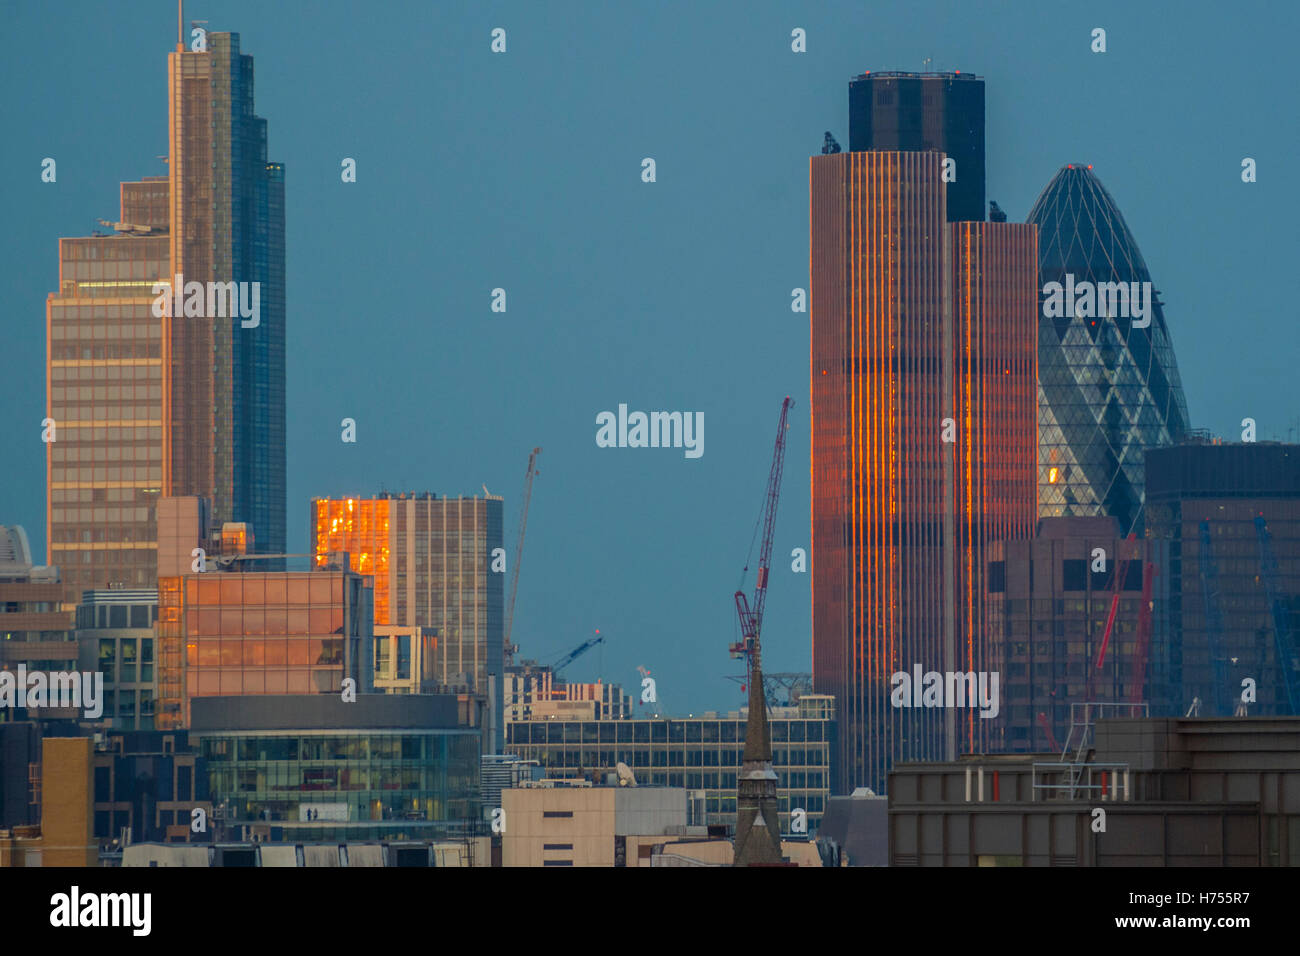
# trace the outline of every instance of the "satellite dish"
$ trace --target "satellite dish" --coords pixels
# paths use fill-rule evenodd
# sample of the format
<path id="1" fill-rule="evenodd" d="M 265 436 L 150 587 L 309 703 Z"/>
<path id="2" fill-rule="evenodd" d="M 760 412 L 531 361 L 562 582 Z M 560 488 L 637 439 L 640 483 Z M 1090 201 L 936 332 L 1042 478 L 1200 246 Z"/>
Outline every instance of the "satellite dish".
<path id="1" fill-rule="evenodd" d="M 616 770 L 619 780 L 619 786 L 637 787 L 638 785 L 634 775 L 630 768 L 624 763 L 620 761 L 616 765 Z"/>

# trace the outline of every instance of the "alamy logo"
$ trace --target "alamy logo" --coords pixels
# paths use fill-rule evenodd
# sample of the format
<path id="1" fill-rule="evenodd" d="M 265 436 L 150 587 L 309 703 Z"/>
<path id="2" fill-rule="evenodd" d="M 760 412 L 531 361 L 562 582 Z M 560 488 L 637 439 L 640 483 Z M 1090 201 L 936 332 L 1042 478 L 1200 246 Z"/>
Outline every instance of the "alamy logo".
<path id="1" fill-rule="evenodd" d="M 1044 300 L 1043 313 L 1046 318 L 1078 317 L 1091 318 L 1100 316 L 1132 318 L 1132 328 L 1145 328 L 1150 326 L 1153 300 L 1151 282 L 1133 283 L 1113 282 L 1093 283 L 1089 281 L 1075 283 L 1073 274 L 1066 274 L 1064 287 L 1060 282 L 1048 282 L 1043 287 Z"/>
<path id="2" fill-rule="evenodd" d="M 55 927 L 130 927 L 134 936 L 149 936 L 151 929 L 151 893 L 93 893 L 81 894 L 78 886 L 73 885 L 68 893 L 56 893 L 51 898 L 50 924 Z"/>
<path id="3" fill-rule="evenodd" d="M 650 412 L 633 411 L 629 415 L 626 404 L 619 404 L 617 418 L 612 411 L 601 411 L 596 417 L 597 426 L 596 443 L 600 448 L 641 448 L 685 448 L 685 458 L 695 459 L 704 455 L 703 412 Z"/>
<path id="4" fill-rule="evenodd" d="M 995 718 L 1000 711 L 999 672 L 922 672 L 922 664 L 914 664 L 912 674 L 902 671 L 894 673 L 891 678 L 892 686 L 891 703 L 894 708 L 913 707 L 939 708 L 944 707 L 979 707 L 981 718 Z"/>
<path id="5" fill-rule="evenodd" d="M 59 672 L 27 671 L 25 664 L 18 664 L 16 673 L 6 670 L 0 672 L 0 707 L 17 708 L 37 708 L 46 707 L 83 709 L 86 719 L 98 719 L 102 714 L 104 673 L 100 672 Z"/>
<path id="6" fill-rule="evenodd" d="M 174 317 L 201 318 L 241 317 L 241 328 L 257 328 L 260 323 L 260 282 L 185 282 L 182 274 L 176 274 L 169 290 L 166 281 L 158 281 L 153 284 L 151 291 L 155 298 L 151 308 L 154 317 L 159 318 L 169 314 Z"/>

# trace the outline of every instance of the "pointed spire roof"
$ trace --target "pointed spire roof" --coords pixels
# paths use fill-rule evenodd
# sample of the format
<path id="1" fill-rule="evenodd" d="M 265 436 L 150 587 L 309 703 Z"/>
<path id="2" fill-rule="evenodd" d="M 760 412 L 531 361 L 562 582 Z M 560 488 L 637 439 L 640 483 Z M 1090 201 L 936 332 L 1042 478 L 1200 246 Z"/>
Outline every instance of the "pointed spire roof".
<path id="1" fill-rule="evenodd" d="M 749 697 L 746 730 L 746 738 L 742 761 L 746 763 L 753 762 L 770 762 L 772 758 L 770 734 L 761 668 L 756 659 L 750 672 L 748 693 Z"/>

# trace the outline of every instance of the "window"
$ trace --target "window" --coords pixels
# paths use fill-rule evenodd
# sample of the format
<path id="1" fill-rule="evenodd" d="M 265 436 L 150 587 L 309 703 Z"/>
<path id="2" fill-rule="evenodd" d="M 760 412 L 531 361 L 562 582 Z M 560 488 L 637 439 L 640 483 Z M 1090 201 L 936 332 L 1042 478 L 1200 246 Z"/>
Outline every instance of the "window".
<path id="1" fill-rule="evenodd" d="M 544 851 L 573 851 L 573 843 L 565 843 L 561 844 L 557 843 L 553 844 L 549 843 L 543 845 Z"/>
<path id="2" fill-rule="evenodd" d="M 543 818 L 573 818 L 573 812 L 571 811 L 543 811 Z"/>
<path id="3" fill-rule="evenodd" d="M 1063 587 L 1065 591 L 1084 591 L 1086 587 L 1087 561 L 1082 559 L 1063 561 Z"/>

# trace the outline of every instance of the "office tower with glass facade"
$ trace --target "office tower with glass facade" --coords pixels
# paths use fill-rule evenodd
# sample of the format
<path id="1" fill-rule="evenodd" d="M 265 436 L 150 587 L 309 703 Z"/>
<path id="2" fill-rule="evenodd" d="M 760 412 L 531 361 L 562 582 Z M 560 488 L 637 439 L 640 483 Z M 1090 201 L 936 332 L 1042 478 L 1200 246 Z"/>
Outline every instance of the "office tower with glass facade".
<path id="1" fill-rule="evenodd" d="M 311 694 L 340 695 L 344 678 L 353 678 L 358 695 L 373 687 L 372 653 L 373 617 L 371 590 L 365 577 L 349 570 L 341 555 L 328 564 L 309 571 L 268 572 L 253 570 L 255 563 L 236 561 L 228 568 L 159 579 L 159 645 L 183 644 L 185 651 L 179 675 L 172 664 L 172 654 L 163 654 L 163 672 L 159 677 L 159 725 L 164 729 L 189 725 L 191 703 L 195 698 L 213 696 Z"/>
<path id="2" fill-rule="evenodd" d="M 1074 163 L 1061 169 L 1038 197 L 1026 220 L 1039 226 L 1039 285 L 1043 306 L 1039 321 L 1039 504 L 1041 516 L 1110 515 L 1118 519 L 1122 536 L 1143 531 L 1143 455 L 1146 449 L 1180 442 L 1189 426 L 1188 412 L 1162 306 L 1141 253 L 1114 200 L 1089 167 Z M 1063 309 L 1049 308 L 1048 283 L 1060 283 Z M 1143 296 L 1146 316 L 1134 316 L 1133 283 Z"/>
<path id="3" fill-rule="evenodd" d="M 503 546 L 502 499 L 496 496 L 443 498 L 426 492 L 361 498 L 314 498 L 310 504 L 309 525 L 313 532 L 312 551 L 320 562 L 331 552 L 348 551 L 358 572 L 374 578 L 376 624 L 432 628 L 437 632 L 437 680 L 445 686 L 487 695 L 492 678 L 498 729 L 501 725 L 503 657 L 503 598 L 505 573 L 491 571 L 493 551 Z"/>
<path id="4" fill-rule="evenodd" d="M 480 727 L 472 710 L 468 717 L 455 695 L 359 695 L 354 703 L 342 702 L 337 694 L 317 697 L 206 698 L 195 700 L 189 740 L 203 761 L 211 802 L 224 806 L 226 826 L 260 829 L 267 839 L 292 843 L 449 838 L 472 831 L 479 818 Z"/>
<path id="5" fill-rule="evenodd" d="M 153 730 L 157 686 L 154 651 L 154 625 L 157 619 L 157 589 L 92 590 L 84 592 L 75 613 L 75 635 L 80 648 L 80 669 L 84 672 L 100 671 L 104 676 L 103 716 L 114 730 Z"/>
<path id="6" fill-rule="evenodd" d="M 851 80 L 849 87 L 850 152 L 936 150 L 956 162 L 946 186 L 946 215 L 948 222 L 985 220 L 985 92 L 983 79 L 968 73 L 919 73 L 880 71 L 865 73 Z"/>
<path id="7" fill-rule="evenodd" d="M 59 291 L 47 296 L 47 409 L 52 440 L 46 443 L 47 475 L 46 532 L 50 559 L 61 568 L 67 603 L 75 603 L 83 590 L 113 586 L 146 587 L 156 583 L 155 507 L 163 487 L 164 368 L 161 319 L 153 314 L 155 282 L 166 281 L 170 271 L 167 208 L 169 189 L 166 178 L 151 177 L 139 182 L 121 182 L 121 222 L 110 224 L 114 234 L 59 239 L 60 269 Z"/>
<path id="8" fill-rule="evenodd" d="M 181 45 L 168 58 L 170 174 L 170 275 L 182 275 L 184 283 L 236 283 L 236 294 L 251 306 L 256 282 L 257 315 L 247 318 L 231 312 L 219 295 L 207 295 L 200 315 L 192 315 L 187 297 L 184 316 L 167 313 L 162 320 L 169 401 L 164 456 L 166 494 L 201 496 L 212 500 L 214 520 L 252 523 L 261 553 L 285 553 L 285 286 L 284 167 L 268 160 L 267 121 L 255 115 L 253 58 L 240 52 L 238 33 L 208 32 L 202 53 Z"/>
<path id="9" fill-rule="evenodd" d="M 840 783 L 845 793 L 861 785 L 883 793 L 889 766 L 896 760 L 937 759 L 980 746 L 991 729 L 988 721 L 956 708 L 901 708 L 891 705 L 892 674 L 920 665 L 925 671 L 988 672 L 991 651 L 984 630 L 983 551 L 988 541 L 1032 534 L 1035 511 L 1034 339 L 1036 320 L 1035 228 L 1024 224 L 948 222 L 941 152 L 875 150 L 818 156 L 810 159 L 813 685 L 838 700 Z"/>
<path id="10" fill-rule="evenodd" d="M 105 223 L 113 232 L 60 240 L 60 289 L 47 298 L 47 537 L 50 560 L 61 567 L 69 604 L 85 589 L 151 586 L 156 579 L 156 502 L 161 495 L 198 495 L 213 501 L 216 520 L 252 523 L 263 553 L 285 552 L 284 330 L 285 326 L 284 168 L 267 160 L 267 122 L 253 114 L 253 58 L 240 53 L 237 33 L 209 33 L 202 53 L 180 45 L 168 58 L 170 175 L 121 184 L 121 222 Z M 186 287 L 172 289 L 179 274 Z M 178 313 L 173 292 L 184 302 Z"/>
<path id="11" fill-rule="evenodd" d="M 1147 537 L 1168 550 L 1160 572 L 1168 580 L 1168 602 L 1156 613 L 1156 642 L 1171 646 L 1171 694 L 1177 717 L 1190 712 L 1203 717 L 1297 715 L 1300 702 L 1300 446 L 1271 442 L 1224 444 L 1200 434 L 1178 445 L 1146 452 Z M 1254 680 L 1255 701 L 1244 701 L 1243 680 Z"/>

